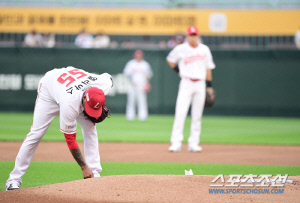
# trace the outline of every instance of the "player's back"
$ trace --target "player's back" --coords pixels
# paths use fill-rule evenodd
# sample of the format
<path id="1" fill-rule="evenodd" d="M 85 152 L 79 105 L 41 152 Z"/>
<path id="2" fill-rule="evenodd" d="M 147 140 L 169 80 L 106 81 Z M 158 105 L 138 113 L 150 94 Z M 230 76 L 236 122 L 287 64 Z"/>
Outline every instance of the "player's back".
<path id="1" fill-rule="evenodd" d="M 110 74 L 106 73 L 99 75 L 93 74 L 85 71 L 81 69 L 77 69 L 73 67 L 69 66 L 66 68 L 54 69 L 46 73 L 44 79 L 43 79 L 49 93 L 54 100 L 58 103 L 69 100 L 77 99 L 78 95 L 85 91 L 88 87 L 93 86 L 97 87 L 103 90 L 106 95 L 112 86 L 112 80 Z"/>

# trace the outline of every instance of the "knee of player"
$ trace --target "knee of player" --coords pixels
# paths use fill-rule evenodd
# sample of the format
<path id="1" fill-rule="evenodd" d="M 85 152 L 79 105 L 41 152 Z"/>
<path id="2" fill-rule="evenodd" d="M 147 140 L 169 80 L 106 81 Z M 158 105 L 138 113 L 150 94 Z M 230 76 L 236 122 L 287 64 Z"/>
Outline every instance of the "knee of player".
<path id="1" fill-rule="evenodd" d="M 38 136 L 35 134 L 28 134 L 25 139 L 24 142 L 31 144 L 35 144 L 39 142 L 40 142 L 40 141 L 42 138 L 42 136 Z"/>

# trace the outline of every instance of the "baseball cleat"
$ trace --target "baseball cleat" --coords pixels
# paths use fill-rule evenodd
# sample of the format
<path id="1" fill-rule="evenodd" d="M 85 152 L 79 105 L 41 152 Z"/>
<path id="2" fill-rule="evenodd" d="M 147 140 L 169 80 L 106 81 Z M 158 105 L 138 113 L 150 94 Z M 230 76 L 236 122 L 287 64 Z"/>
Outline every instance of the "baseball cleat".
<path id="1" fill-rule="evenodd" d="M 19 188 L 18 184 L 14 183 L 10 183 L 9 185 L 6 185 L 6 191 L 12 190 L 19 189 Z"/>
<path id="2" fill-rule="evenodd" d="M 195 145 L 193 146 L 189 146 L 188 149 L 189 152 L 201 152 L 202 151 L 202 147 L 198 146 L 199 145 Z"/>
<path id="3" fill-rule="evenodd" d="M 167 149 L 171 152 L 180 152 L 181 150 L 181 146 L 179 145 L 173 145 L 175 144 L 172 145 Z"/>

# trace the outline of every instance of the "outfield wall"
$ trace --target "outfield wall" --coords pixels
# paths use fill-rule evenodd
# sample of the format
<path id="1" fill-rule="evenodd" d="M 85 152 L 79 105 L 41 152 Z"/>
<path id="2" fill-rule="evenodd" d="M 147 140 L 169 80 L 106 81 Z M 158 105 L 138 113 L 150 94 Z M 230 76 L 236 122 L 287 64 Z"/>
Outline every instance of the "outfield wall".
<path id="1" fill-rule="evenodd" d="M 205 111 L 205 114 L 232 115 L 288 116 L 295 116 L 300 117 L 300 51 L 212 51 L 217 68 L 213 72 L 214 80 L 213 84 L 217 92 L 216 106 L 212 109 Z M 106 50 L 53 48 L 55 49 L 31 48 L 0 48 L 0 111 L 33 111 L 38 80 L 44 73 L 54 68 L 64 67 L 69 65 L 89 71 L 98 73 L 107 72 L 114 76 L 115 86 L 107 99 L 107 104 L 111 109 L 113 113 L 125 113 L 127 81 L 122 72 L 127 61 L 131 59 L 133 50 Z M 179 80 L 178 76 L 169 68 L 165 60 L 168 50 L 145 51 L 145 59 L 151 64 L 154 74 L 152 81 L 152 90 L 148 96 L 150 113 L 174 113 Z"/>

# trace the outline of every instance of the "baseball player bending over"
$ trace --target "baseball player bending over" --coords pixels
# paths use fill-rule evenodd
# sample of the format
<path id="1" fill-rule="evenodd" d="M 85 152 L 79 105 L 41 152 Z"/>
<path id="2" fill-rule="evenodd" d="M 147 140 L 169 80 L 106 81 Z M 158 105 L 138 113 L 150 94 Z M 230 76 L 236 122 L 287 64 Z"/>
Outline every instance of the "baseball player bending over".
<path id="1" fill-rule="evenodd" d="M 187 42 L 177 46 L 171 51 L 167 57 L 167 61 L 171 68 L 177 72 L 181 78 L 179 86 L 178 94 L 176 103 L 175 116 L 171 137 L 171 146 L 169 147 L 169 151 L 176 152 L 180 151 L 183 139 L 183 132 L 185 120 L 188 112 L 189 106 L 192 105 L 191 110 L 192 123 L 191 124 L 190 136 L 188 140 L 188 151 L 195 152 L 201 151 L 202 149 L 199 145 L 200 141 L 201 123 L 206 93 L 206 87 L 208 91 L 213 91 L 212 86 L 212 70 L 215 66 L 210 50 L 206 45 L 199 43 L 199 32 L 196 26 L 190 26 L 187 31 Z"/>
<path id="2" fill-rule="evenodd" d="M 15 166 L 6 183 L 6 190 L 11 190 L 18 189 L 22 182 L 21 178 L 25 173 L 28 168 L 37 147 L 40 141 L 46 132 L 50 124 L 55 117 L 60 113 L 60 129 L 64 134 L 69 148 L 74 158 L 81 168 L 82 172 L 83 178 L 88 178 L 99 177 L 102 170 L 100 163 L 100 157 L 98 147 L 98 137 L 95 123 L 100 122 L 107 117 L 108 111 L 105 105 L 105 95 L 109 92 L 113 85 L 112 77 L 107 73 L 99 75 L 89 73 L 83 70 L 72 67 L 66 67 L 68 68 L 54 69 L 46 73 L 40 81 L 38 88 L 38 93 L 35 106 L 32 126 L 21 147 L 15 161 Z M 76 141 L 76 121 L 81 125 L 84 141 L 85 161 L 83 157 Z"/>

